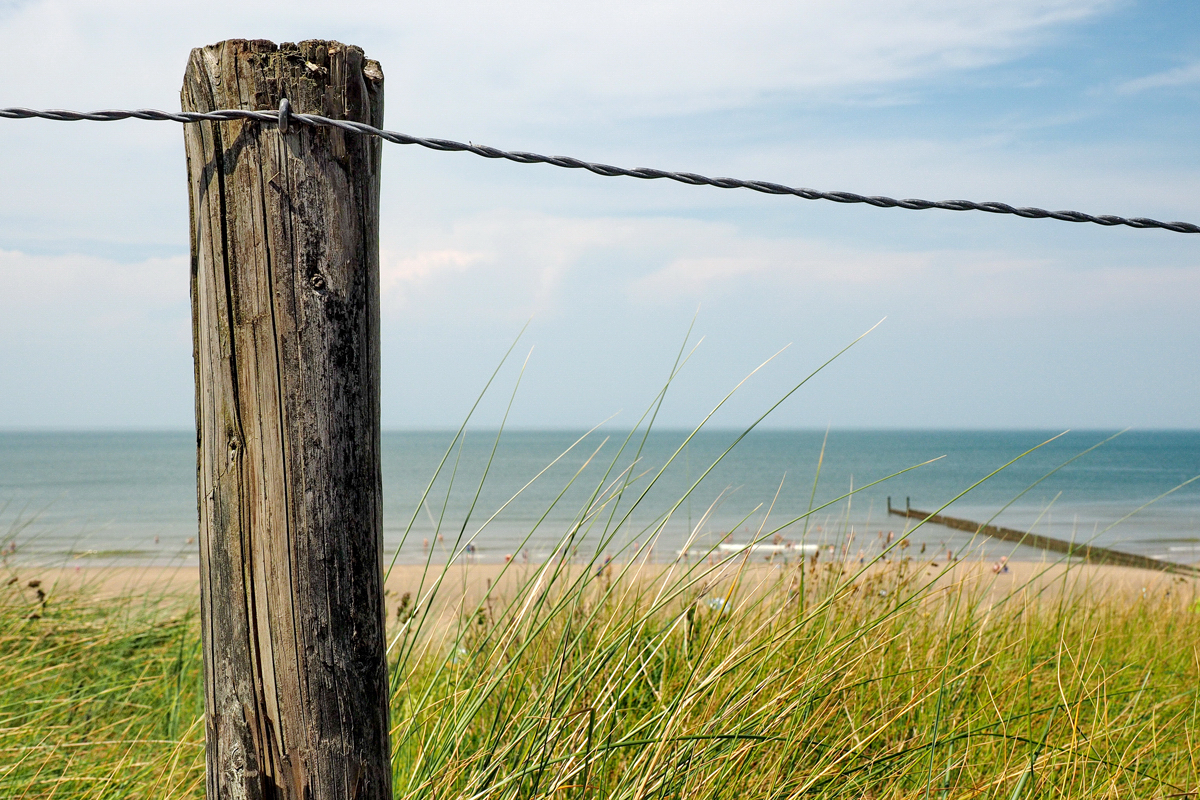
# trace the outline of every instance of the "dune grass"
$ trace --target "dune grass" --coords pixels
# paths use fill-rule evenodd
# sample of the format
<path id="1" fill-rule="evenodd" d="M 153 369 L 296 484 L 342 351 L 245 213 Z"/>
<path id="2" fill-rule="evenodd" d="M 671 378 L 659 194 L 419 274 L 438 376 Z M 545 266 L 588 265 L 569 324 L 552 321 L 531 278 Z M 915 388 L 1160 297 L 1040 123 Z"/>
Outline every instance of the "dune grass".
<path id="1" fill-rule="evenodd" d="M 1039 596 L 1025 591 L 1000 599 L 975 582 L 928 591 L 904 561 L 877 566 L 851 581 L 841 565 L 654 567 L 633 560 L 593 571 L 557 561 L 529 569 L 516 590 L 462 610 L 451 623 L 420 631 L 410 609 L 394 622 L 392 717 L 396 797 L 801 797 L 1072 797 L 1185 797 L 1197 788 L 1200 622 L 1183 591 L 1131 599 L 1080 589 Z M 19 582 L 7 585 L 0 609 L 0 797 L 202 798 L 204 769 L 199 634 L 196 616 L 165 599 L 94 602 L 84 595 L 36 597 L 35 590 Z"/>
<path id="2" fill-rule="evenodd" d="M 57 594 L 51 587 L 31 586 L 11 572 L 0 597 L 0 795 L 6 798 L 33 797 L 203 797 L 203 702 L 198 622 L 194 613 L 163 597 L 93 599 L 83 592 Z"/>

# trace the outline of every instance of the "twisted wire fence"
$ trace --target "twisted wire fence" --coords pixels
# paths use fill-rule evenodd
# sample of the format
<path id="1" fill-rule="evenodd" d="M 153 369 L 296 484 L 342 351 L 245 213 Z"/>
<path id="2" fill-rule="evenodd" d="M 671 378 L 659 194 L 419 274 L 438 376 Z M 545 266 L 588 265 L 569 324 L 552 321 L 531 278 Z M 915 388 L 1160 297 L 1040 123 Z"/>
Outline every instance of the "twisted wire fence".
<path id="1" fill-rule="evenodd" d="M 229 109 L 207 112 L 170 112 L 148 109 L 85 112 L 18 108 L 0 108 L 0 118 L 19 119 L 34 118 L 57 121 L 114 121 L 128 119 L 188 123 L 244 120 L 277 125 L 282 133 L 287 133 L 292 125 L 335 128 L 354 133 L 375 136 L 392 143 L 416 145 L 441 152 L 468 152 L 485 158 L 502 159 L 525 164 L 541 163 L 568 169 L 581 169 L 606 177 L 622 176 L 649 180 L 663 179 L 691 185 L 731 189 L 746 189 L 772 195 L 789 195 L 809 200 L 823 200 L 846 204 L 865 204 L 881 208 L 898 208 L 910 210 L 939 209 L 953 211 L 979 211 L 1031 219 L 1051 219 L 1068 222 L 1091 223 L 1107 227 L 1122 226 L 1140 229 L 1159 229 L 1180 233 L 1200 233 L 1200 225 L 1179 221 L 1162 221 L 1149 218 L 1091 214 L 1069 210 L 1052 211 L 1035 207 L 1017 207 L 997 201 L 980 202 L 964 200 L 937 201 L 871 196 L 841 191 L 825 191 L 789 186 L 767 181 L 705 176 L 693 173 L 642 167 L 626 168 L 586 161 L 571 156 L 551 156 L 521 151 L 508 151 L 484 145 L 434 138 L 424 138 L 377 128 L 364 123 L 309 114 L 292 113 L 288 99 L 283 99 L 278 112 Z"/>

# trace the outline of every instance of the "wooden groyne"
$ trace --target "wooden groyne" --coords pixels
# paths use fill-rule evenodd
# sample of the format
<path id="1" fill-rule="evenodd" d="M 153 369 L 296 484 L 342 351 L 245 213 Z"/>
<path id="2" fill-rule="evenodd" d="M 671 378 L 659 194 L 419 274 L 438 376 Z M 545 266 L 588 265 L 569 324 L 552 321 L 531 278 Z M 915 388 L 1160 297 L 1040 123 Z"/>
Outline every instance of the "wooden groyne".
<path id="1" fill-rule="evenodd" d="M 1089 563 L 1123 566 L 1161 571 L 1195 577 L 1200 575 L 1200 570 L 1192 566 L 1119 551 L 1093 545 L 1081 544 L 1019 530 L 1000 527 L 923 511 L 912 508 L 907 499 L 904 508 L 893 507 L 889 496 L 887 506 L 888 513 L 916 519 L 975 534 L 981 534 L 989 537 L 1082 559 Z"/>

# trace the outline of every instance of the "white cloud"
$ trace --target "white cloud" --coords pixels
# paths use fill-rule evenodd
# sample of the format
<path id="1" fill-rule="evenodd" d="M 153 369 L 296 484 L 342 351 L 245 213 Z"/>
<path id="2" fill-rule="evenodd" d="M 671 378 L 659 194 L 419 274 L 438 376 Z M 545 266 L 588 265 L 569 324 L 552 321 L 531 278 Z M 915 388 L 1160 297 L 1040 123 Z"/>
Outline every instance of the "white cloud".
<path id="1" fill-rule="evenodd" d="M 383 63 L 407 114 L 459 117 L 485 109 L 487 118 L 560 120 L 625 111 L 655 114 L 738 106 L 772 93 L 822 91 L 837 87 L 872 87 L 997 63 L 1028 52 L 1062 26 L 1105 12 L 1115 0 L 865 0 L 763 0 L 753 3 L 671 0 L 579 0 L 567 6 L 548 0 L 505 2 L 422 0 L 406 3 L 362 2 L 340 8 L 335 21 L 326 2 L 248 3 L 215 0 L 200 17 L 178 4 L 133 0 L 96 4 L 83 0 L 45 0 L 23 4 L 0 22 L 5 42 L 9 101 L 40 105 L 174 102 L 189 48 L 232 36 L 263 36 L 280 41 L 314 37 L 338 38 L 360 44 Z"/>
<path id="2" fill-rule="evenodd" d="M 986 251 L 877 249 L 869 246 L 859 247 L 812 238 L 764 238 L 746 234 L 729 227 L 710 231 L 688 248 L 692 252 L 673 259 L 659 270 L 632 281 L 627 290 L 635 302 L 657 304 L 741 295 L 752 305 L 754 297 L 774 299 L 794 297 L 797 308 L 815 299 L 850 308 L 856 301 L 878 307 L 935 306 L 948 318 L 1016 318 L 1063 305 L 1065 297 L 1079 298 L 1074 279 L 1063 275 L 1065 266 L 1052 259 L 1024 258 L 1007 253 Z"/>
<path id="3" fill-rule="evenodd" d="M 1028 256 L 1000 250 L 884 250 L 802 238 L 764 239 L 727 229 L 697 244 L 703 255 L 684 255 L 630 284 L 630 297 L 643 302 L 668 302 L 682 298 L 693 300 L 742 292 L 749 298 L 808 294 L 823 296 L 840 305 L 856 297 L 865 302 L 933 308 L 946 318 L 1010 320 L 1014 325 L 1032 316 L 1049 314 L 1064 318 L 1169 308 L 1186 313 L 1200 293 L 1200 271 L 1191 265 L 1147 266 L 1135 261 L 1119 265 L 1097 265 L 1080 270 L 1069 258 Z"/>
<path id="4" fill-rule="evenodd" d="M 552 114 L 671 113 L 714 109 L 750 103 L 770 94 L 878 87 L 904 80 L 981 67 L 1025 53 L 1061 25 L 1100 13 L 1114 5 L 1106 0 L 1019 0 L 1005 3 L 928 0 L 890 0 L 850 3 L 839 0 L 777 0 L 744 4 L 666 0 L 586 0 L 572 4 L 567 15 L 559 2 L 529 0 L 521 3 L 424 3 L 409 7 L 405 29 L 396 29 L 411 50 L 404 58 L 405 88 L 440 85 L 460 90 L 472 83 L 487 96 L 544 118 Z M 456 45 L 439 53 L 428 49 L 429 43 L 449 41 Z M 454 92 L 441 92 L 439 97 L 450 101 Z"/>
<path id="5" fill-rule="evenodd" d="M 384 305 L 403 305 L 409 294 L 413 289 L 429 283 L 448 273 L 461 273 L 486 259 L 486 254 L 469 252 L 457 249 L 446 248 L 421 251 L 404 255 L 387 249 L 380 249 L 380 282 L 381 300 Z"/>
<path id="6" fill-rule="evenodd" d="M 1192 63 L 1118 84 L 1117 91 L 1122 94 L 1133 94 L 1155 89 L 1190 85 L 1200 83 L 1200 60 Z"/>
<path id="7" fill-rule="evenodd" d="M 1043 314 L 1088 315 L 1140 308 L 1185 308 L 1200 291 L 1200 272 L 1188 263 L 1146 266 L 1142 259 L 1121 258 L 1080 268 L 1069 251 L 1039 255 L 999 248 L 989 249 L 880 247 L 812 236 L 764 236 L 733 224 L 674 217 L 618 217 L 578 218 L 512 211 L 484 213 L 437 232 L 425 228 L 420 241 L 390 244 L 385 269 L 384 312 L 423 313 L 519 321 L 531 315 L 562 315 L 597 302 L 620 308 L 650 309 L 738 298 L 749 309 L 765 297 L 784 309 L 793 297 L 798 308 L 818 297 L 835 304 L 916 305 L 935 304 L 945 316 L 967 319 L 1020 319 Z"/>
<path id="8" fill-rule="evenodd" d="M 558 310 L 562 279 L 589 253 L 618 248 L 654 225 L 628 219 L 555 217 L 532 212 L 496 211 L 465 218 L 441 229 L 426 229 L 408 237 L 392 236 L 384 249 L 381 266 L 383 286 L 382 312 L 419 310 L 422 304 L 450 303 L 460 309 L 471 308 L 472 314 L 517 319 Z"/>

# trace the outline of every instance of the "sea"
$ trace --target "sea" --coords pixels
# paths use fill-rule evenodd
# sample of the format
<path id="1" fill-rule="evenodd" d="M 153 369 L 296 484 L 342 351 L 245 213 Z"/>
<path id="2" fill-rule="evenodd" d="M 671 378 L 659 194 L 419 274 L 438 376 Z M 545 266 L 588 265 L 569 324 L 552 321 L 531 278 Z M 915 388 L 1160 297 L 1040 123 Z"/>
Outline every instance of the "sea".
<path id="1" fill-rule="evenodd" d="M 659 562 L 704 556 L 720 543 L 763 541 L 821 544 L 830 557 L 854 560 L 874 557 L 907 534 L 908 555 L 1042 559 L 1042 551 L 975 536 L 888 512 L 890 507 L 919 509 L 1182 563 L 1200 564 L 1200 431 L 964 431 L 960 430 L 702 431 L 508 431 L 470 430 L 460 437 L 453 431 L 388 431 L 382 435 L 385 559 L 402 563 L 461 560 L 482 561 L 642 557 Z M 195 434 L 180 432 L 0 432 L 0 549 L 5 560 L 70 565 L 187 564 L 198 560 Z"/>

